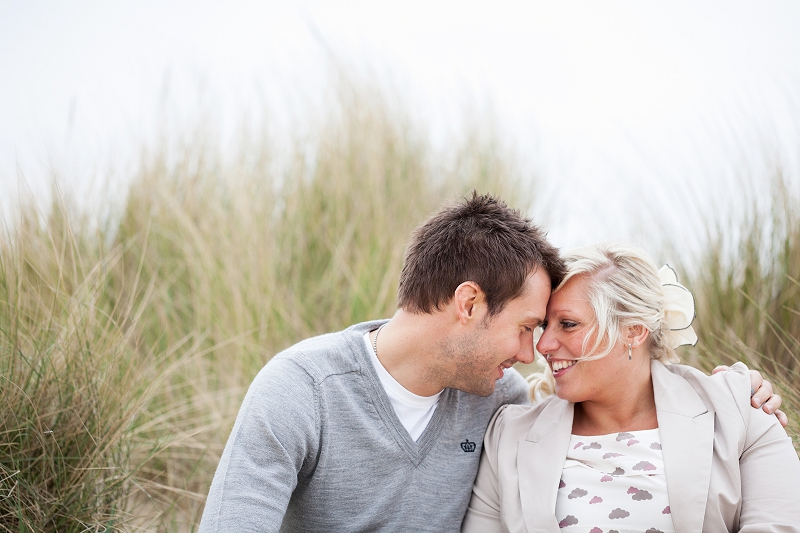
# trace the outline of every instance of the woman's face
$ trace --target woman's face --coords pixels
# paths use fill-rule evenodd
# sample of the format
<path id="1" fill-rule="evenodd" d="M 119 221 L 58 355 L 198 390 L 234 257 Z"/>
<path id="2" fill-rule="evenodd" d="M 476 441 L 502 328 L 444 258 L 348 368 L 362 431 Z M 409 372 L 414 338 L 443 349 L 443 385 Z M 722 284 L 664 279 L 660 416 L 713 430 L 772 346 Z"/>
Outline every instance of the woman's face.
<path id="1" fill-rule="evenodd" d="M 589 361 L 580 360 L 584 345 L 589 349 L 593 348 L 597 335 L 596 331 L 584 342 L 595 320 L 595 315 L 587 297 L 589 282 L 589 278 L 585 276 L 578 276 L 571 279 L 558 291 L 552 294 L 547 307 L 546 326 L 542 335 L 537 344 L 537 350 L 546 356 L 556 381 L 556 393 L 559 397 L 574 402 L 612 400 L 620 384 L 620 372 L 631 371 L 623 364 L 628 362 L 626 349 L 620 342 L 606 357 Z"/>

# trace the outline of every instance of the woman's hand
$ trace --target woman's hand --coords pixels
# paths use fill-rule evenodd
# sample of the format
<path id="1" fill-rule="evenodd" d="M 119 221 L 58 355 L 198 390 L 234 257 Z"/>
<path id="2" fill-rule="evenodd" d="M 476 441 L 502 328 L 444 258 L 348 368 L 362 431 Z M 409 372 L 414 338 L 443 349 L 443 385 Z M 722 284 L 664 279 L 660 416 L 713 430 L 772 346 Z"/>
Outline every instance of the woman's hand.
<path id="1" fill-rule="evenodd" d="M 773 388 L 770 382 L 763 379 L 761 373 L 755 370 L 750 370 L 751 390 L 751 405 L 756 408 L 761 408 L 768 414 L 775 414 L 782 426 L 786 427 L 788 423 L 788 417 L 784 412 L 778 409 L 783 401 L 779 395 L 773 393 Z M 714 368 L 712 374 L 723 371 L 727 371 L 729 367 L 725 365 L 721 365 Z"/>

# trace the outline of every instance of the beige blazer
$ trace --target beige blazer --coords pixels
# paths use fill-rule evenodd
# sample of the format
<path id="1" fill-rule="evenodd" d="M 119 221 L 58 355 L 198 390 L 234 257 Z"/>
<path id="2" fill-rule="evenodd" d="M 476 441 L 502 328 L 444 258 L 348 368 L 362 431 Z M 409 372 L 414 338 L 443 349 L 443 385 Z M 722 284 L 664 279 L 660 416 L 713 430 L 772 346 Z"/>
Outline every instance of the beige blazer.
<path id="1" fill-rule="evenodd" d="M 737 362 L 728 372 L 708 376 L 693 368 L 681 365 L 665 365 L 653 360 L 651 369 L 671 514 L 676 533 L 719 532 L 800 532 L 800 462 L 790 440 L 776 418 L 749 406 L 750 384 L 746 366 Z M 552 396 L 533 406 L 503 406 L 491 421 L 485 437 L 480 467 L 461 532 L 474 533 L 509 532 L 559 532 L 559 527 L 554 515 L 558 488 L 571 434 L 574 404 Z"/>

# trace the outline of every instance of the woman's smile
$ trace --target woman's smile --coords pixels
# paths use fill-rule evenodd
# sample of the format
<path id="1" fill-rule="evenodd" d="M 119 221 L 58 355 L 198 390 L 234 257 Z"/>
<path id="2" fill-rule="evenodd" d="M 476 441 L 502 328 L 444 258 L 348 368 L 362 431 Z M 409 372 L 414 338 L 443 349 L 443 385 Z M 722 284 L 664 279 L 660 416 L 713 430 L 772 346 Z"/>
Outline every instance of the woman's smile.
<path id="1" fill-rule="evenodd" d="M 563 375 L 577 363 L 580 361 L 576 360 L 551 360 L 550 363 L 553 374 L 555 378 Z"/>

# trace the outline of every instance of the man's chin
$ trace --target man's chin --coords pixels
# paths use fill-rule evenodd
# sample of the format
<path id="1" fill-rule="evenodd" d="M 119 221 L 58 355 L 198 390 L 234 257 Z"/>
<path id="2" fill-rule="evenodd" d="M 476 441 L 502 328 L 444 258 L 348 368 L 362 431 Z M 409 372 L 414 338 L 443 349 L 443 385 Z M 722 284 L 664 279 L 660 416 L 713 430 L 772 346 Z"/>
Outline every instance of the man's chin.
<path id="1" fill-rule="evenodd" d="M 457 388 L 461 391 L 483 397 L 488 397 L 494 392 L 497 380 L 491 379 L 483 382 L 466 384 L 464 387 Z"/>

